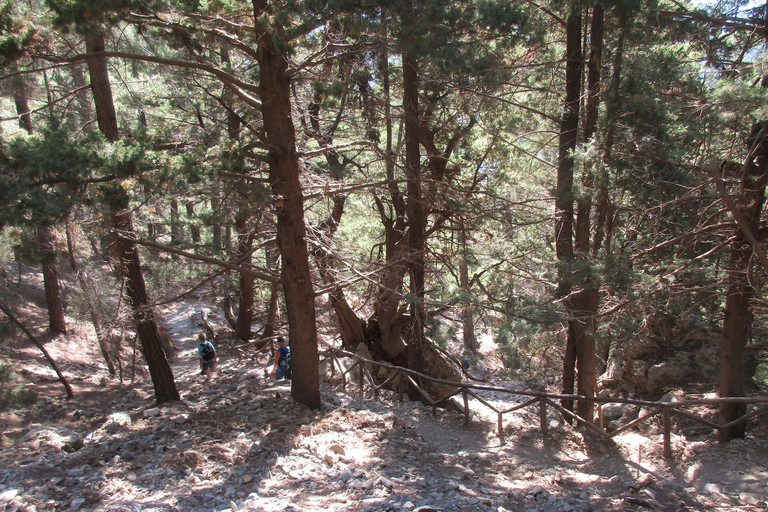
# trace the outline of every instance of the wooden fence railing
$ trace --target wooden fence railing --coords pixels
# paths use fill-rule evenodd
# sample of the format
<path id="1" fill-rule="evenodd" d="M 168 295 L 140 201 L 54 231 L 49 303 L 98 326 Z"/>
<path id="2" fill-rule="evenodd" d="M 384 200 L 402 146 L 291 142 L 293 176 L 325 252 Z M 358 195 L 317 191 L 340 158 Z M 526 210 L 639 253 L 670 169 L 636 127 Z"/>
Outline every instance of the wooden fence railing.
<path id="1" fill-rule="evenodd" d="M 456 382 L 435 378 L 409 369 L 371 360 L 324 343 L 325 353 L 331 361 L 331 377 L 339 372 L 344 388 L 347 382 L 347 376 L 359 366 L 358 384 L 364 393 L 366 380 L 377 397 L 380 390 L 394 381 L 399 380 L 401 385 L 397 386 L 402 402 L 406 382 L 418 391 L 426 403 L 432 406 L 435 415 L 438 406 L 461 394 L 465 424 L 469 424 L 471 413 L 469 403 L 470 396 L 497 415 L 497 430 L 499 438 L 503 440 L 503 415 L 531 406 L 538 405 L 540 428 L 546 443 L 548 430 L 547 407 L 552 407 L 564 416 L 574 419 L 580 424 L 608 439 L 661 415 L 663 435 L 663 449 L 665 457 L 672 457 L 671 436 L 672 425 L 671 416 L 676 415 L 701 424 L 717 431 L 735 426 L 768 412 L 768 397 L 736 397 L 660 402 L 630 399 L 591 397 L 568 394 L 556 394 L 524 390 L 512 390 L 500 387 L 464 382 Z M 739 403 L 755 406 L 748 413 L 729 423 L 720 425 L 684 410 L 689 407 L 719 405 L 723 403 Z M 606 431 L 602 421 L 602 406 L 608 403 L 624 403 L 649 408 L 650 411 L 612 432 Z M 557 403 L 563 400 L 596 402 L 598 406 L 598 424 L 589 422 Z M 500 409 L 479 395 L 477 391 L 489 391 L 531 397 L 525 401 L 505 409 Z M 434 400 L 417 381 L 428 381 L 454 387 L 455 391 Z M 377 385 L 367 365 L 377 366 L 392 372 L 384 382 Z M 353 364 L 346 366 L 339 361 L 342 356 L 354 360 Z"/>

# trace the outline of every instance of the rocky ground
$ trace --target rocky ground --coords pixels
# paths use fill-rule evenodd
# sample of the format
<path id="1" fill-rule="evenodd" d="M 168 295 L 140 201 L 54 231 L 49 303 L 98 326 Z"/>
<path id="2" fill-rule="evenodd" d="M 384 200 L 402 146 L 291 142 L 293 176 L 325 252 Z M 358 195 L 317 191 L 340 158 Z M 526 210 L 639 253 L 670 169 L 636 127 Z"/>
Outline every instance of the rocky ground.
<path id="1" fill-rule="evenodd" d="M 172 366 L 183 401 L 157 408 L 153 403 L 152 386 L 141 372 L 131 386 L 108 376 L 83 328 L 73 327 L 70 334 L 46 344 L 72 382 L 77 397 L 70 402 L 35 348 L 19 345 L 7 348 L 8 357 L 24 368 L 21 377 L 40 392 L 38 408 L 1 415 L 0 510 L 187 511 L 239 510 L 282 511 L 579 511 L 768 510 L 768 439 L 763 428 L 751 429 L 749 438 L 718 446 L 713 431 L 679 429 L 674 438 L 675 458 L 666 462 L 661 455 L 661 437 L 654 431 L 630 432 L 608 441 L 564 424 L 551 412 L 548 438 L 542 438 L 537 409 L 529 407 L 504 416 L 505 438 L 497 437 L 495 416 L 475 400 L 471 424 L 465 427 L 463 414 L 439 410 L 434 417 L 430 408 L 385 394 L 376 399 L 353 385 L 342 387 L 323 381 L 321 410 L 310 410 L 291 401 L 289 384 L 273 381 L 265 375 L 266 361 L 240 360 L 222 348 L 218 373 L 209 383 L 198 373 L 194 338 L 196 331 L 189 308 L 167 313 L 180 352 Z M 487 392 L 485 398 L 510 405 L 523 398 Z"/>

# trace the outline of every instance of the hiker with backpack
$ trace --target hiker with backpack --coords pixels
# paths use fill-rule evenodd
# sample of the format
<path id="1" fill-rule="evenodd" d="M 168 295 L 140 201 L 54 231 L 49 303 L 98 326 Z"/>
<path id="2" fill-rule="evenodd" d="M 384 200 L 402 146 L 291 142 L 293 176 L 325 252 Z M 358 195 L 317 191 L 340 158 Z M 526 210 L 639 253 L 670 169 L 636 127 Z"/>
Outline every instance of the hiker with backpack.
<path id="1" fill-rule="evenodd" d="M 200 333 L 198 336 L 199 345 L 198 346 L 198 355 L 201 371 L 201 375 L 206 375 L 206 379 L 210 378 L 214 371 L 217 363 L 217 352 L 212 342 L 207 340 L 204 333 Z"/>
<path id="2" fill-rule="evenodd" d="M 275 362 L 273 372 L 273 374 L 276 380 L 280 380 L 284 378 L 290 381 L 291 377 L 291 357 L 290 346 L 286 346 L 285 337 L 278 337 L 277 340 L 278 348 L 275 352 Z"/>

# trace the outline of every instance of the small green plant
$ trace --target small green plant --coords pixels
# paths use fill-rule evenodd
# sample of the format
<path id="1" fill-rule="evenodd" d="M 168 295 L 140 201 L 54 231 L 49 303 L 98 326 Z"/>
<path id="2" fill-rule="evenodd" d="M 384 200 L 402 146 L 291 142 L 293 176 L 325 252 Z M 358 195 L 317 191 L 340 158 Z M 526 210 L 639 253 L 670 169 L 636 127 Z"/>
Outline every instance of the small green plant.
<path id="1" fill-rule="evenodd" d="M 0 411 L 17 408 L 29 407 L 37 402 L 37 393 L 32 389 L 27 388 L 21 383 L 17 383 L 16 374 L 13 368 L 9 363 L 0 361 Z"/>
<path id="2" fill-rule="evenodd" d="M 768 386 L 768 361 L 761 361 L 758 365 L 755 374 L 753 378 L 754 382 L 760 386 Z"/>

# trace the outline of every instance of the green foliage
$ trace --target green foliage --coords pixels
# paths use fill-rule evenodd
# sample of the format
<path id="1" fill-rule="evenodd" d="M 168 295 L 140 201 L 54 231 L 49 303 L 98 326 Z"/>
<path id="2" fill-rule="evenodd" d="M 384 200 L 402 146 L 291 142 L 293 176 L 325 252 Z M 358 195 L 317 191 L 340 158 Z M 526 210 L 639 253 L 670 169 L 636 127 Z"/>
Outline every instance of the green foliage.
<path id="1" fill-rule="evenodd" d="M 20 382 L 16 382 L 16 375 L 12 365 L 4 361 L 0 361 L 0 411 L 30 407 L 37 402 L 37 395 L 36 391 Z"/>
<path id="2" fill-rule="evenodd" d="M 754 382 L 761 386 L 765 387 L 768 386 L 768 361 L 763 361 L 758 364 L 756 372 L 753 378 Z"/>

